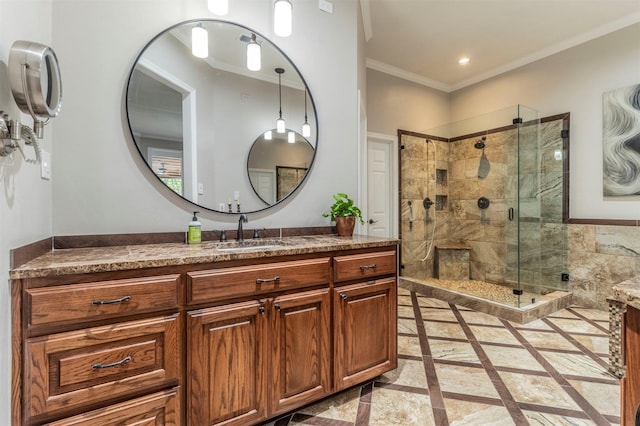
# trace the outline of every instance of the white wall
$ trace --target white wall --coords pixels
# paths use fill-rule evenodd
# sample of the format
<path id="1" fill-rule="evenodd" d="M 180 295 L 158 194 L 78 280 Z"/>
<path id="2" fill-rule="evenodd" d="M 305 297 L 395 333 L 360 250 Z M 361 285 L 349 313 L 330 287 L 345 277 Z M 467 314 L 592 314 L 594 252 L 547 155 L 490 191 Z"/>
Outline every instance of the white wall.
<path id="1" fill-rule="evenodd" d="M 51 181 L 40 180 L 40 166 L 25 163 L 16 151 L 13 155 L 15 162 L 13 166 L 7 165 L 7 159 L 0 158 L 0 283 L 0 340 L 3 344 L 0 350 L 0 425 L 10 425 L 11 381 L 11 306 L 8 280 L 9 260 L 9 250 L 50 236 L 52 232 L 51 203 Z M 10 47 L 16 39 L 25 39 L 47 45 L 51 45 L 51 0 L 1 0 L 0 5 L 0 110 L 10 113 L 12 118 L 19 118 L 24 124 L 31 125 L 33 120 L 27 115 L 20 115 L 8 88 L 7 66 Z M 42 147 L 51 152 L 55 124 L 49 124 L 44 131 L 45 136 Z M 25 154 L 33 159 L 33 149 L 25 148 Z"/>
<path id="2" fill-rule="evenodd" d="M 539 110 L 543 117 L 566 112 L 571 112 L 570 193 L 570 214 L 572 218 L 607 219 L 640 219 L 640 201 L 604 201 L 602 193 L 602 93 L 640 82 L 640 23 L 626 28 L 575 47 L 494 78 L 460 90 L 451 94 L 451 121 L 457 121 L 516 104 L 522 104 Z"/>
<path id="3" fill-rule="evenodd" d="M 123 110 L 124 89 L 130 68 L 140 49 L 156 34 L 177 22 L 201 17 L 212 18 L 203 0 L 94 0 L 56 0 L 53 5 L 53 43 L 63 68 L 64 99 L 63 112 L 56 126 L 56 156 L 54 163 L 53 234 L 59 235 L 170 231 L 184 231 L 194 207 L 174 195 L 151 175 L 133 147 L 129 137 Z M 333 15 L 320 11 L 315 0 L 295 1 L 293 35 L 285 40 L 272 33 L 272 2 L 265 0 L 233 0 L 230 5 L 230 14 L 224 19 L 243 24 L 260 32 L 280 47 L 294 62 L 307 82 L 318 109 L 319 137 L 317 156 L 309 178 L 295 197 L 268 211 L 249 215 L 250 227 L 278 227 L 328 225 L 328 220 L 320 215 L 331 205 L 332 193 L 340 191 L 356 194 L 357 188 L 357 25 L 358 4 L 350 0 L 335 0 Z M 203 229 L 234 228 L 238 217 L 202 211 L 200 215 Z"/>
<path id="4" fill-rule="evenodd" d="M 367 99 L 368 131 L 377 133 L 396 136 L 398 129 L 420 132 L 450 123 L 449 108 L 449 95 L 444 92 L 426 87 L 412 82 L 377 71 L 369 69 L 367 73 Z"/>

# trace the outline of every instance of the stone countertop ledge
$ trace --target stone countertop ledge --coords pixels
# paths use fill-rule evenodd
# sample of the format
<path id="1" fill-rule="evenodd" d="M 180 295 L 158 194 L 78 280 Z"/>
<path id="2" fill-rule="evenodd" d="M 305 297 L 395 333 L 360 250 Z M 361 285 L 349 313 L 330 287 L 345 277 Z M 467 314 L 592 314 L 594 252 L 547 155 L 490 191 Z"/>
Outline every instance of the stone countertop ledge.
<path id="1" fill-rule="evenodd" d="M 612 298 L 622 303 L 624 303 L 637 309 L 640 309 L 640 275 L 635 277 L 621 283 L 614 285 L 612 289 L 613 293 Z"/>
<path id="2" fill-rule="evenodd" d="M 10 271 L 10 280 L 74 274 L 139 269 L 145 268 L 206 263 L 257 258 L 315 253 L 354 249 L 394 246 L 400 242 L 396 239 L 382 238 L 359 235 L 348 237 L 339 237 L 335 235 L 313 235 L 307 236 L 246 240 L 241 243 L 234 241 L 221 242 L 207 241 L 198 244 L 170 243 L 65 249 L 55 249 L 24 264 Z"/>

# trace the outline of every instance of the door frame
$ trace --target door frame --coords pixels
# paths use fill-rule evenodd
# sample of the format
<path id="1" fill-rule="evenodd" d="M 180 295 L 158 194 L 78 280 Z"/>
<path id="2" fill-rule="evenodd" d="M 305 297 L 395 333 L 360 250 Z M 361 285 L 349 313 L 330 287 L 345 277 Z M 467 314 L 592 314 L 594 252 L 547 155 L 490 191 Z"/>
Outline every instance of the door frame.
<path id="1" fill-rule="evenodd" d="M 137 65 L 139 71 L 182 94 L 182 112 L 183 120 L 182 125 L 183 147 L 183 192 L 182 196 L 196 204 L 198 200 L 197 157 L 196 104 L 196 89 L 191 86 L 179 78 L 147 59 L 140 58 Z"/>
<path id="2" fill-rule="evenodd" d="M 370 141 L 387 144 L 389 145 L 390 158 L 389 159 L 389 173 L 391 193 L 390 204 L 388 207 L 391 238 L 398 238 L 399 233 L 398 218 L 399 189 L 398 174 L 398 141 L 397 136 L 384 134 L 373 132 L 367 132 L 361 148 L 361 174 L 360 179 L 362 183 L 359 200 L 360 206 L 362 206 L 363 216 L 366 220 L 368 211 L 368 149 Z M 368 225 L 365 221 L 364 229 L 366 234 L 368 234 Z"/>

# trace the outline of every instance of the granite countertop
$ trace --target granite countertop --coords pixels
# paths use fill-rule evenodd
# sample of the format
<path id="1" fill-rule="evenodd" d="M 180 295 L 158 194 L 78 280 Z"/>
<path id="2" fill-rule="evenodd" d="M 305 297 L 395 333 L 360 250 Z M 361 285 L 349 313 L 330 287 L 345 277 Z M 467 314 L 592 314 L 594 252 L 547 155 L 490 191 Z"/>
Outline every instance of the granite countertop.
<path id="1" fill-rule="evenodd" d="M 617 284 L 613 287 L 613 293 L 612 298 L 622 303 L 624 303 L 637 309 L 640 309 L 640 275 L 635 277 L 621 283 Z"/>
<path id="2" fill-rule="evenodd" d="M 198 244 L 170 243 L 65 249 L 55 249 L 28 262 L 10 271 L 10 279 L 36 278 L 72 274 L 138 269 L 153 267 L 183 265 L 268 257 L 314 253 L 353 249 L 393 246 L 400 240 L 357 235 L 350 237 L 340 237 L 333 235 L 313 235 L 308 236 L 246 240 L 242 243 L 230 241 L 224 243 L 209 241 Z"/>

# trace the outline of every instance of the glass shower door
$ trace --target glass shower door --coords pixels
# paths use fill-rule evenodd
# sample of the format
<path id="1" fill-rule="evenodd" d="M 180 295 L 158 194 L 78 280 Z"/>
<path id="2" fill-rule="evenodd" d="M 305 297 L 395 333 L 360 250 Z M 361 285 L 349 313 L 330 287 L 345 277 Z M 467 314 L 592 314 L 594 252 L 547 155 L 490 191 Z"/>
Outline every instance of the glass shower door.
<path id="1" fill-rule="evenodd" d="M 509 192 L 510 206 L 507 212 L 507 253 L 509 276 L 513 283 L 518 307 L 522 307 L 535 302 L 540 293 L 541 247 L 541 203 L 542 187 L 541 176 L 542 164 L 540 140 L 540 119 L 538 111 L 523 105 L 518 105 L 517 114 L 513 122 L 515 126 L 515 141 L 508 149 L 507 155 L 512 158 L 508 162 L 507 192 Z"/>

